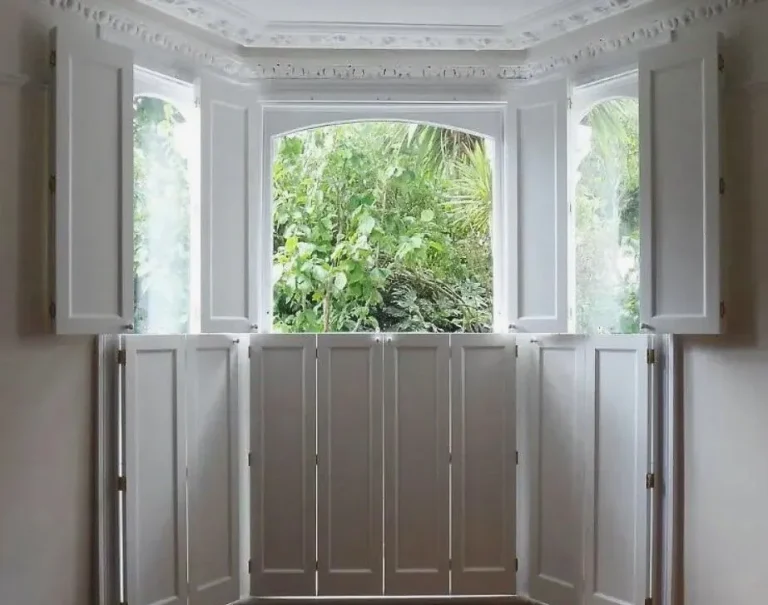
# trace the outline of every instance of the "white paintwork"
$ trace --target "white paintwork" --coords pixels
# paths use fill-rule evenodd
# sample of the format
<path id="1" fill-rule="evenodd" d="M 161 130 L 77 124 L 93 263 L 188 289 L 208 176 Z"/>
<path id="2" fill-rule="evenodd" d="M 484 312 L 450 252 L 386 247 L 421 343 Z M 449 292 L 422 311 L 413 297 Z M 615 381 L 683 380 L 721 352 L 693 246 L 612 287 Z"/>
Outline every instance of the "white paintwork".
<path id="1" fill-rule="evenodd" d="M 233 338 L 224 334 L 186 337 L 187 356 L 186 361 L 188 488 L 189 568 L 189 605 L 219 605 L 236 600 L 240 595 L 239 538 L 239 509 L 238 376 L 237 351 Z"/>
<path id="2" fill-rule="evenodd" d="M 528 375 L 519 378 L 530 383 L 528 391 L 526 436 L 528 440 L 526 468 L 529 475 L 528 509 L 530 554 L 527 562 L 529 595 L 551 605 L 572 605 L 580 602 L 582 591 L 582 536 L 584 469 L 584 442 L 580 423 L 584 402 L 585 339 L 575 337 L 565 337 L 557 340 L 542 339 L 541 343 L 533 345 L 533 360 Z"/>
<path id="3" fill-rule="evenodd" d="M 125 338 L 126 364 L 124 369 L 125 451 L 125 473 L 127 480 L 125 523 L 126 549 L 126 602 L 136 605 L 187 605 L 187 563 L 186 472 L 186 434 L 184 374 L 184 338 L 176 336 L 151 336 L 143 335 Z"/>
<path id="4" fill-rule="evenodd" d="M 510 95 L 505 126 L 505 147 L 507 152 L 506 183 L 506 197 L 508 206 L 509 306 L 509 320 L 514 329 L 544 333 L 567 332 L 567 242 L 568 208 L 567 132 L 568 82 L 563 79 L 517 89 Z"/>
<path id="5" fill-rule="evenodd" d="M 650 469 L 649 426 L 651 421 L 649 375 L 646 352 L 650 340 L 644 336 L 607 336 L 591 338 L 587 344 L 586 361 L 585 441 L 587 448 L 585 487 L 586 492 L 584 534 L 585 591 L 584 598 L 587 605 L 642 605 L 650 590 L 649 520 L 651 508 L 651 492 L 645 488 L 645 475 Z"/>
<path id="6" fill-rule="evenodd" d="M 383 508 L 382 421 L 382 344 L 379 336 L 356 334 L 318 335 L 317 395 L 318 431 L 318 591 L 320 595 L 378 595 L 382 593 L 383 542 L 382 527 Z"/>
<path id="7" fill-rule="evenodd" d="M 713 33 L 641 53 L 639 62 L 640 176 L 641 205 L 640 304 L 641 321 L 657 332 L 698 334 L 720 332 L 720 166 L 718 37 Z"/>
<path id="8" fill-rule="evenodd" d="M 260 109 L 253 91 L 214 77 L 203 77 L 200 82 L 201 124 L 201 326 L 202 332 L 255 332 L 258 321 L 257 308 L 258 276 L 256 272 L 256 235 L 258 227 L 258 197 L 260 177 Z"/>
<path id="9" fill-rule="evenodd" d="M 451 377 L 452 489 L 451 508 L 452 559 L 451 594 L 515 594 L 516 520 L 516 434 L 515 339 L 513 335 L 491 334 L 451 335 Z"/>
<path id="10" fill-rule="evenodd" d="M 450 413 L 449 376 L 450 337 L 446 334 L 404 335 L 387 336 L 384 349 L 385 521 L 385 593 L 389 595 L 449 594 L 449 417 Z"/>
<path id="11" fill-rule="evenodd" d="M 259 596 L 306 596 L 315 594 L 316 514 L 315 504 L 316 400 L 316 337 L 312 335 L 253 335 L 251 339 L 251 453 L 252 560 L 251 594 Z"/>
<path id="12" fill-rule="evenodd" d="M 55 260 L 55 329 L 58 334 L 91 334 L 124 332 L 133 321 L 133 145 L 132 131 L 133 111 L 133 54 L 127 49 L 80 36 L 75 32 L 54 29 L 52 33 L 52 48 L 57 54 L 53 89 L 54 137 L 52 152 L 52 173 L 56 181 L 53 235 Z"/>

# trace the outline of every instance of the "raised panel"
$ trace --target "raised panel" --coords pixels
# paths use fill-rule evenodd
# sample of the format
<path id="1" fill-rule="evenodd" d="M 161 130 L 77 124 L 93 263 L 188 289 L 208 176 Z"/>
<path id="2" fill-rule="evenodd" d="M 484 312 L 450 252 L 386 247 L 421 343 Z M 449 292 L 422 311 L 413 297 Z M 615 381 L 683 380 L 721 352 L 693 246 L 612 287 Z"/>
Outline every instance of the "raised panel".
<path id="1" fill-rule="evenodd" d="M 449 335 L 425 334 L 421 335 L 393 335 L 386 340 L 384 353 L 385 477 L 385 593 L 405 595 L 427 594 L 432 595 L 449 594 L 449 363 Z"/>
<path id="2" fill-rule="evenodd" d="M 187 337 L 187 374 L 188 463 L 189 593 L 189 605 L 218 605 L 236 600 L 239 596 L 239 544 L 238 377 L 236 345 L 232 337 L 222 335 Z"/>
<path id="3" fill-rule="evenodd" d="M 53 92 L 54 125 L 52 191 L 55 202 L 53 237 L 55 258 L 55 329 L 58 334 L 91 334 L 124 332 L 132 322 L 133 308 L 133 164 L 132 129 L 133 59 L 130 50 L 60 30 L 52 30 L 52 45 L 56 58 Z"/>
<path id="4" fill-rule="evenodd" d="M 452 449 L 452 594 L 515 594 L 516 522 L 516 424 L 515 339 L 510 334 L 451 335 L 452 409 L 451 413 Z"/>
<path id="5" fill-rule="evenodd" d="M 202 139 L 201 160 L 201 323 L 203 332 L 249 332 L 257 321 L 257 305 L 256 298 L 258 278 L 255 259 L 260 173 L 260 107 L 249 89 L 210 76 L 200 82 Z"/>
<path id="6" fill-rule="evenodd" d="M 138 605 L 185 605 L 187 601 L 187 535 L 185 469 L 186 465 L 186 426 L 184 398 L 184 339 L 177 336 L 136 336 L 125 338 L 126 361 L 124 373 L 125 445 L 125 472 L 127 489 L 125 499 L 126 601 Z"/>
<path id="7" fill-rule="evenodd" d="M 568 84 L 563 80 L 516 89 L 509 102 L 506 129 L 508 192 L 510 203 L 510 298 L 509 318 L 513 325 L 526 331 L 558 333 L 567 331 L 567 114 Z"/>
<path id="8" fill-rule="evenodd" d="M 382 421 L 382 343 L 377 335 L 318 335 L 318 555 L 318 591 L 320 595 L 376 595 L 382 593 L 383 542 L 382 527 L 383 506 Z"/>
<path id="9" fill-rule="evenodd" d="M 648 338 L 644 336 L 611 336 L 591 339 L 587 351 L 587 396 L 585 441 L 587 445 L 586 501 L 585 522 L 586 602 L 591 605 L 641 605 L 649 594 L 650 565 L 649 544 L 650 492 L 645 486 L 645 475 L 650 469 L 649 430 L 650 422 L 648 365 L 646 361 Z"/>
<path id="10" fill-rule="evenodd" d="M 527 412 L 528 426 L 527 437 L 530 441 L 530 527 L 529 534 L 531 553 L 528 565 L 531 596 L 551 605 L 571 605 L 579 600 L 581 593 L 583 493 L 583 452 L 579 421 L 583 400 L 584 374 L 584 339 L 566 337 L 534 346 L 535 359 L 529 379 L 532 384 Z"/>
<path id="11" fill-rule="evenodd" d="M 251 580 L 251 594 L 259 596 L 306 596 L 315 594 L 316 512 L 316 462 L 316 380 L 315 357 L 316 337 L 312 335 L 260 335 L 251 337 L 251 433 L 252 465 L 251 469 L 252 543 L 253 568 Z"/>
<path id="12" fill-rule="evenodd" d="M 641 320 L 658 332 L 699 333 L 718 333 L 720 329 L 720 198 L 718 41 L 714 34 L 641 52 L 639 81 L 640 101 L 641 248 L 640 263 Z"/>

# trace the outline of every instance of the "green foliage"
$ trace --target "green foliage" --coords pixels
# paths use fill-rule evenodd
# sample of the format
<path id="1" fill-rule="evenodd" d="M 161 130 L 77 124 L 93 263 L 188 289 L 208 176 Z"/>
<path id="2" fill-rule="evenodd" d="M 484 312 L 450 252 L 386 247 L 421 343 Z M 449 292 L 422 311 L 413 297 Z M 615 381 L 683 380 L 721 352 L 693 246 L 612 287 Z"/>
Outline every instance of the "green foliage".
<path id="1" fill-rule="evenodd" d="M 273 167 L 274 231 L 274 330 L 293 332 L 364 331 L 488 331 L 491 324 L 490 169 L 483 142 L 477 137 L 434 127 L 391 123 L 361 123 L 317 128 L 281 138 Z"/>

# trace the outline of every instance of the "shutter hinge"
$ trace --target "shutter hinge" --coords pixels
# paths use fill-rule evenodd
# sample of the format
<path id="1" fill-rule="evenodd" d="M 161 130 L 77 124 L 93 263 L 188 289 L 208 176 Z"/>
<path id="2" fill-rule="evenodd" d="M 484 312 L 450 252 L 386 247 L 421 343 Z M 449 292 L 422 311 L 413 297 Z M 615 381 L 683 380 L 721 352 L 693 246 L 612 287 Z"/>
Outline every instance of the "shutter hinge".
<path id="1" fill-rule="evenodd" d="M 518 358 L 519 356 L 519 345 L 515 345 L 515 357 Z"/>
<path id="2" fill-rule="evenodd" d="M 448 565 L 448 569 L 451 570 L 452 570 L 452 559 L 449 558 Z"/>
<path id="3" fill-rule="evenodd" d="M 719 184 L 719 191 L 720 195 L 724 195 L 726 191 L 726 184 L 724 179 L 720 177 Z"/>
<path id="4" fill-rule="evenodd" d="M 652 605 L 653 601 L 652 597 L 646 597 L 644 601 L 644 605 Z"/>
<path id="5" fill-rule="evenodd" d="M 655 349 L 651 348 L 649 348 L 648 350 L 647 348 L 647 353 L 646 357 L 647 359 L 647 363 L 650 365 L 655 364 L 656 360 Z"/>
<path id="6" fill-rule="evenodd" d="M 315 462 L 316 466 L 319 466 L 319 456 L 317 453 L 315 456 Z"/>
<path id="7" fill-rule="evenodd" d="M 319 357 L 318 348 L 316 346 L 315 352 L 315 356 L 317 360 Z"/>
<path id="8" fill-rule="evenodd" d="M 721 320 L 723 318 L 724 318 L 726 313 L 726 309 L 724 301 L 720 301 L 719 312 Z"/>
<path id="9" fill-rule="evenodd" d="M 126 476 L 122 475 L 118 476 L 117 483 L 117 490 L 121 492 L 125 492 L 127 489 L 127 480 Z"/>
<path id="10" fill-rule="evenodd" d="M 249 346 L 248 349 L 248 358 L 250 359 L 252 356 L 252 347 Z"/>
<path id="11" fill-rule="evenodd" d="M 119 349 L 117 352 L 117 364 L 120 365 L 125 366 L 126 364 L 126 353 L 125 349 Z"/>
<path id="12" fill-rule="evenodd" d="M 315 562 L 315 571 L 319 571 L 319 562 L 317 559 Z"/>
<path id="13" fill-rule="evenodd" d="M 48 184 L 49 192 L 52 196 L 55 195 L 56 191 L 56 176 L 54 175 L 50 175 Z"/>
<path id="14" fill-rule="evenodd" d="M 519 451 L 516 451 L 515 454 L 515 461 L 516 465 L 519 465 Z"/>
<path id="15" fill-rule="evenodd" d="M 515 561 L 515 571 L 517 572 L 519 569 L 519 560 L 516 556 Z"/>
<path id="16" fill-rule="evenodd" d="M 573 100 L 570 96 L 568 99 L 568 108 L 571 109 L 573 108 Z"/>
<path id="17" fill-rule="evenodd" d="M 247 458 L 248 466 L 251 467 L 252 465 L 252 454 L 250 451 L 247 456 Z"/>
<path id="18" fill-rule="evenodd" d="M 725 63 L 724 58 L 722 54 L 718 54 L 718 71 L 720 72 L 724 72 L 725 67 Z"/>
<path id="19" fill-rule="evenodd" d="M 57 61 L 57 55 L 55 50 L 51 50 L 49 54 L 49 63 L 50 67 L 56 67 Z"/>
<path id="20" fill-rule="evenodd" d="M 646 489 L 654 489 L 655 487 L 655 477 L 654 473 L 647 473 L 645 479 L 645 485 Z"/>
<path id="21" fill-rule="evenodd" d="M 452 452 L 449 451 L 448 458 L 449 464 L 452 464 Z"/>
<path id="22" fill-rule="evenodd" d="M 56 306 L 55 302 L 51 301 L 48 308 L 50 318 L 55 320 L 56 314 Z"/>
<path id="23" fill-rule="evenodd" d="M 249 558 L 247 567 L 249 575 L 250 574 L 252 574 L 252 569 L 253 567 L 251 558 L 250 560 Z"/>

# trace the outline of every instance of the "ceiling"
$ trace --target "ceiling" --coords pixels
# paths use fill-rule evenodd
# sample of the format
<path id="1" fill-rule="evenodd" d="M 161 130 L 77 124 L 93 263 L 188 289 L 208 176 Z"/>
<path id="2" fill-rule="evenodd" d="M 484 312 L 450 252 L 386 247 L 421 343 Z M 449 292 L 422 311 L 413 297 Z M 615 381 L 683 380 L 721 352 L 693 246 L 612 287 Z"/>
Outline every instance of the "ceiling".
<path id="1" fill-rule="evenodd" d="M 138 0 L 144 4 L 246 48 L 298 48 L 492 50 L 523 50 L 650 1 L 646 0 Z"/>

